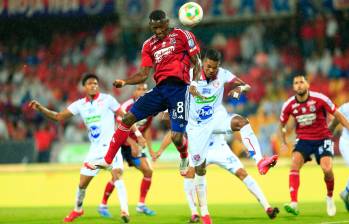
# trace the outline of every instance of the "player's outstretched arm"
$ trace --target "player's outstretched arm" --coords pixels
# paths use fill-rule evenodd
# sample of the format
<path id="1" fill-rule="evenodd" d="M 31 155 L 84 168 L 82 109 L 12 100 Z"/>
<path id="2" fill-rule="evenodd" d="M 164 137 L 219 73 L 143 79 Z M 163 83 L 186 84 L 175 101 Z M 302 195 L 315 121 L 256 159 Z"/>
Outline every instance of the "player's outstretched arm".
<path id="1" fill-rule="evenodd" d="M 336 110 L 333 115 L 334 115 L 335 119 L 337 119 L 339 123 L 340 123 L 346 128 L 349 130 L 349 122 L 346 118 L 340 111 Z"/>
<path id="2" fill-rule="evenodd" d="M 61 112 L 58 112 L 50 110 L 47 108 L 41 105 L 38 101 L 34 100 L 32 100 L 29 104 L 29 106 L 30 108 L 42 113 L 45 116 L 50 119 L 54 121 L 62 121 L 67 119 L 73 116 L 73 114 L 67 109 Z"/>
<path id="3" fill-rule="evenodd" d="M 240 79 L 236 77 L 234 80 L 232 87 L 233 88 L 229 91 L 228 95 L 232 97 L 237 99 L 239 98 L 241 93 L 246 92 L 248 92 L 251 88 L 251 86 L 247 84 L 243 81 Z"/>
<path id="4" fill-rule="evenodd" d="M 142 83 L 146 80 L 150 73 L 151 67 L 141 67 L 140 71 L 139 71 L 131 76 L 130 78 L 123 80 L 117 79 L 113 82 L 113 86 L 117 88 L 120 88 L 126 85 L 134 85 Z"/>

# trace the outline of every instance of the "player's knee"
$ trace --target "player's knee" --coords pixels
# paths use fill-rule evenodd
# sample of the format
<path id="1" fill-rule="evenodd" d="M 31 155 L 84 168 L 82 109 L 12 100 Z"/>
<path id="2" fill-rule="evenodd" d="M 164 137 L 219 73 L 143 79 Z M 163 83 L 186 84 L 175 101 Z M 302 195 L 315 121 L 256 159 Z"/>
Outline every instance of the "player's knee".
<path id="1" fill-rule="evenodd" d="M 132 126 L 137 120 L 136 117 L 131 113 L 129 112 L 125 114 L 122 119 L 122 123 L 128 126 Z"/>
<path id="2" fill-rule="evenodd" d="M 195 169 L 193 167 L 189 167 L 188 170 L 187 174 L 186 174 L 185 178 L 192 178 L 190 179 L 194 178 L 195 174 Z"/>
<path id="3" fill-rule="evenodd" d="M 183 141 L 183 135 L 182 133 L 178 133 L 172 132 L 171 137 L 171 138 L 173 142 L 176 146 L 181 146 Z"/>
<path id="4" fill-rule="evenodd" d="M 249 121 L 245 118 L 239 115 L 236 116 L 231 119 L 231 127 L 232 131 L 239 131 L 241 128 L 249 123 Z"/>
<path id="5" fill-rule="evenodd" d="M 114 181 L 121 179 L 122 173 L 123 175 L 123 170 L 121 169 L 116 169 L 112 171 L 112 182 L 116 182 Z"/>
<path id="6" fill-rule="evenodd" d="M 205 167 L 200 165 L 200 166 L 195 167 L 195 173 L 200 176 L 204 176 L 206 173 L 206 168 Z"/>
<path id="7" fill-rule="evenodd" d="M 332 165 L 330 164 L 325 164 L 327 165 L 323 165 L 322 168 L 323 171 L 325 175 L 329 175 L 332 174 Z"/>
<path id="8" fill-rule="evenodd" d="M 151 178 L 153 173 L 153 170 L 149 167 L 146 168 L 142 170 L 144 177 Z"/>
<path id="9" fill-rule="evenodd" d="M 241 168 L 239 169 L 235 172 L 235 174 L 240 180 L 244 180 L 247 176 L 248 175 L 246 171 L 247 170 L 245 170 Z"/>

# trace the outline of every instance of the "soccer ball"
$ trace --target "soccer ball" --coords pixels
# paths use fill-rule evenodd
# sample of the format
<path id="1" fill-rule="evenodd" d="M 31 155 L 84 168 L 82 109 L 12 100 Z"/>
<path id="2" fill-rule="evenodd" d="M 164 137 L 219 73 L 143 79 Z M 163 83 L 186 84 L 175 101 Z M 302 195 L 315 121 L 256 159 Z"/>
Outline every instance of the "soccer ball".
<path id="1" fill-rule="evenodd" d="M 194 2 L 189 2 L 182 5 L 179 10 L 179 19 L 181 23 L 185 26 L 189 26 L 191 27 L 196 25 L 202 20 L 203 16 L 203 11 L 200 5 Z"/>

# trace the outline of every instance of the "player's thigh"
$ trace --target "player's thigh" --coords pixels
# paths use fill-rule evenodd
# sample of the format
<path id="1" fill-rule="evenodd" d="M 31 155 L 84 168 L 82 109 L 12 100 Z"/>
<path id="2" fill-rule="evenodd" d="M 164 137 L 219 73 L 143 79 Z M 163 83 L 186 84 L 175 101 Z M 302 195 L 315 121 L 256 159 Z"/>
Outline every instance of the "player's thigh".
<path id="1" fill-rule="evenodd" d="M 167 86 L 166 96 L 167 98 L 168 106 L 167 110 L 168 109 L 171 125 L 171 130 L 175 132 L 184 133 L 186 129 L 186 126 L 188 122 L 189 104 L 189 97 L 188 86 L 184 85 L 179 85 L 177 86 Z"/>
<path id="2" fill-rule="evenodd" d="M 346 137 L 341 137 L 339 141 L 339 147 L 341 154 L 345 161 L 348 166 L 349 166 L 349 139 L 345 138 Z"/>
<path id="3" fill-rule="evenodd" d="M 190 124 L 187 128 L 188 141 L 189 151 L 191 163 L 193 166 L 197 166 L 201 164 L 205 161 L 208 150 L 208 146 L 210 142 L 210 137 L 214 126 L 211 124 L 206 124 L 202 125 L 202 124 L 195 125 Z"/>
<path id="4" fill-rule="evenodd" d="M 305 163 L 308 161 L 311 161 L 311 154 L 313 154 L 314 150 L 314 145 L 313 147 L 312 143 L 307 140 L 297 139 L 295 144 L 294 149 L 292 153 L 292 162 L 291 167 L 300 169 L 303 165 Z"/>
<path id="5" fill-rule="evenodd" d="M 163 95 L 159 88 L 157 86 L 152 89 L 146 93 L 135 102 L 130 110 L 131 113 L 135 115 L 137 121 L 141 120 L 150 116 L 156 115 L 158 113 L 167 109 L 167 105 L 166 100 Z"/>
<path id="6" fill-rule="evenodd" d="M 112 169 L 117 169 L 124 170 L 123 158 L 122 155 L 121 150 L 119 150 L 114 159 L 111 165 L 112 165 Z"/>
<path id="7" fill-rule="evenodd" d="M 207 158 L 207 164 L 215 164 L 225 169 L 234 175 L 239 169 L 243 168 L 243 165 L 237 156 L 232 152 L 230 148 L 225 142 L 221 142 L 221 143 L 215 145 L 213 149 L 209 149 L 208 151 Z"/>
<path id="8" fill-rule="evenodd" d="M 320 162 L 321 161 L 323 157 L 333 157 L 334 153 L 334 142 L 330 139 L 323 139 L 325 140 L 321 140 L 315 141 L 314 146 L 314 152 L 316 159 L 317 163 L 321 165 Z M 331 160 L 331 161 L 333 160 L 329 158 L 325 160 Z M 325 168 L 324 166 L 323 168 Z M 328 167 L 328 164 L 327 165 Z"/>

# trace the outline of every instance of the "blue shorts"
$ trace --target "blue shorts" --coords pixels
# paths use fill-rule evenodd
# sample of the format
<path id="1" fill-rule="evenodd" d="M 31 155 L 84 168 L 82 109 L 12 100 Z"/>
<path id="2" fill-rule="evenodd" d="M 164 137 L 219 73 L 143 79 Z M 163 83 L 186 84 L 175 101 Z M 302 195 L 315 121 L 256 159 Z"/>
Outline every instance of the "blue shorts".
<path id="1" fill-rule="evenodd" d="M 305 162 L 310 161 L 311 161 L 311 154 L 315 154 L 316 161 L 319 165 L 320 163 L 320 159 L 325 156 L 331 156 L 331 158 L 334 154 L 333 147 L 334 149 L 334 144 L 332 140 L 331 139 L 315 140 L 306 140 L 299 139 L 296 143 L 294 150 L 295 151 L 297 151 L 301 153 L 303 157 Z"/>
<path id="2" fill-rule="evenodd" d="M 132 156 L 132 151 L 130 146 L 126 145 L 122 145 L 121 147 L 121 151 L 123 158 L 128 164 L 129 167 L 135 166 L 135 167 L 139 168 L 141 162 L 140 159 L 142 158 L 146 158 L 146 155 L 143 151 L 140 156 L 141 157 L 136 157 Z"/>
<path id="3" fill-rule="evenodd" d="M 131 113 L 135 115 L 137 121 L 141 120 L 150 116 L 154 116 L 163 111 L 168 110 L 170 116 L 171 126 L 171 131 L 177 132 L 184 133 L 186 129 L 188 115 L 189 109 L 189 96 L 188 87 L 185 83 L 178 80 L 168 79 L 170 80 L 165 80 L 146 93 L 135 102 L 130 110 Z"/>

